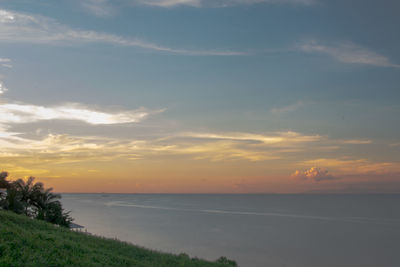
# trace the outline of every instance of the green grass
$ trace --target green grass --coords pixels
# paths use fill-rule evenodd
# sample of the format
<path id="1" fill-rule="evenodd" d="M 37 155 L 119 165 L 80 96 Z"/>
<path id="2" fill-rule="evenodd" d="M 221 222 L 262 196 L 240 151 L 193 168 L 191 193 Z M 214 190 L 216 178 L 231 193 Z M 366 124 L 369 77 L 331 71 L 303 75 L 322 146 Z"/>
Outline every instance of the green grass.
<path id="1" fill-rule="evenodd" d="M 32 219 L 22 215 L 17 215 L 8 211 L 0 210 L 0 266 L 235 266 L 235 263 L 230 261 L 225 258 L 221 258 L 219 262 L 211 262 L 194 258 L 193 260 L 184 254 L 176 255 L 158 252 L 136 246 L 113 239 L 109 239 L 71 231 L 65 228 L 58 227 L 48 223 Z"/>

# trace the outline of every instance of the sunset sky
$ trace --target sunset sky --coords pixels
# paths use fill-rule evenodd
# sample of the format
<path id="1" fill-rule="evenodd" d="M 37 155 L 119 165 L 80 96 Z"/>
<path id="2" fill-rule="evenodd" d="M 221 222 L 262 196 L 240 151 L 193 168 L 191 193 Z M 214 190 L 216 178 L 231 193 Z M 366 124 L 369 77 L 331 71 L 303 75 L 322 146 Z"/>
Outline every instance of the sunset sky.
<path id="1" fill-rule="evenodd" d="M 12 179 L 31 175 L 60 192 L 185 193 L 400 193 L 400 2 L 395 0 L 159 0 L 68 0 L 52 1 L 0 0 L 0 170 L 9 171 Z"/>

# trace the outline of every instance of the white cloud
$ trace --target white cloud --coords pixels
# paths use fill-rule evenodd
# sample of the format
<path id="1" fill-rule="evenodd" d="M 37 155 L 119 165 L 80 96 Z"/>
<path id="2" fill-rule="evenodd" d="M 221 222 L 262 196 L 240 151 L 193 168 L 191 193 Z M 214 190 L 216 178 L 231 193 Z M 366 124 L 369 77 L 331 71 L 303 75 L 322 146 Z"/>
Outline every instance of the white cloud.
<path id="1" fill-rule="evenodd" d="M 299 101 L 293 104 L 281 107 L 276 108 L 272 108 L 271 111 L 273 113 L 284 113 L 296 110 L 301 107 L 305 105 L 303 101 Z"/>
<path id="2" fill-rule="evenodd" d="M 310 169 L 303 171 L 296 170 L 291 176 L 293 178 L 302 180 L 307 181 L 315 181 L 317 182 L 327 180 L 331 180 L 336 179 L 334 176 L 330 175 L 326 169 L 322 169 L 315 167 L 310 168 Z"/>
<path id="3" fill-rule="evenodd" d="M 184 5 L 194 7 L 201 7 L 202 5 L 202 1 L 200 0 L 136 0 L 135 2 L 139 4 L 147 5 L 151 6 L 166 7 L 171 7 L 175 6 Z"/>
<path id="4" fill-rule="evenodd" d="M 127 38 L 112 34 L 94 31 L 76 30 L 61 24 L 53 19 L 41 16 L 35 16 L 27 14 L 4 10 L 0 10 L 0 41 L 4 42 L 17 43 L 52 44 L 81 43 L 105 43 L 122 46 L 141 48 L 156 51 L 182 55 L 227 56 L 244 55 L 247 53 L 228 50 L 196 50 L 176 49 L 156 44 L 133 38 Z"/>
<path id="5" fill-rule="evenodd" d="M 2 124 L 17 123 L 27 123 L 45 120 L 76 120 L 85 122 L 93 125 L 102 124 L 136 123 L 145 119 L 150 113 L 142 110 L 132 110 L 110 113 L 94 110 L 78 104 L 71 104 L 52 107 L 48 107 L 23 104 L 6 103 L 4 104 L 0 104 L 0 115 Z"/>
<path id="6" fill-rule="evenodd" d="M 180 136 L 187 137 L 205 139 L 229 140 L 236 141 L 251 141 L 260 142 L 266 144 L 279 144 L 296 143 L 300 143 L 313 142 L 321 140 L 321 136 L 317 135 L 303 135 L 296 132 L 278 132 L 267 134 L 259 134 L 238 132 L 234 133 L 184 133 Z"/>
<path id="7" fill-rule="evenodd" d="M 139 4 L 151 6 L 166 7 L 183 6 L 198 7 L 196 8 L 205 7 L 226 7 L 242 5 L 251 5 L 264 3 L 275 4 L 290 4 L 307 5 L 311 5 L 316 2 L 313 0 L 133 0 L 132 2 Z"/>
<path id="8" fill-rule="evenodd" d="M 11 59 L 5 58 L 0 58 L 0 66 L 8 68 L 12 68 L 11 61 Z"/>
<path id="9" fill-rule="evenodd" d="M 389 58 L 367 49 L 367 48 L 360 46 L 350 42 L 341 43 L 337 44 L 323 44 L 315 40 L 309 40 L 299 45 L 298 48 L 299 50 L 310 53 L 318 53 L 327 55 L 343 63 L 367 65 L 385 67 L 394 67 L 398 68 L 400 65 L 392 63 Z"/>
<path id="10" fill-rule="evenodd" d="M 0 80 L 0 95 L 4 93 L 8 90 L 3 84 Z"/>
<path id="11" fill-rule="evenodd" d="M 262 3 L 279 5 L 278 4 L 304 5 L 306 6 L 315 4 L 317 0 L 124 0 L 117 3 L 124 6 L 129 5 L 137 5 L 154 7 L 167 8 L 177 7 L 182 6 L 186 6 L 196 8 L 222 8 L 236 6 L 262 4 Z M 108 0 L 81 0 L 80 3 L 86 10 L 96 16 L 101 17 L 109 16 L 115 14 L 117 9 L 115 5 L 112 5 L 112 1 Z"/>
<path id="12" fill-rule="evenodd" d="M 115 13 L 114 8 L 110 5 L 108 0 L 83 0 L 85 1 L 81 1 L 82 6 L 88 11 L 93 14 L 99 17 L 103 17 L 112 15 Z"/>
<path id="13" fill-rule="evenodd" d="M 40 152 L 43 157 L 51 157 L 59 152 L 63 152 L 63 160 L 72 161 L 76 160 L 77 153 L 79 153 L 79 160 L 97 158 L 95 159 L 110 160 L 116 157 L 123 157 L 131 159 L 136 159 L 163 155 L 190 156 L 197 160 L 223 161 L 240 160 L 256 162 L 257 161 L 265 161 L 279 159 L 291 152 L 278 146 L 274 146 L 276 141 L 286 146 L 301 146 L 300 140 L 291 141 L 269 140 L 267 136 L 257 135 L 251 136 L 244 133 L 236 136 L 230 136 L 230 134 L 220 135 L 225 139 L 216 139 L 213 137 L 204 139 L 204 135 L 197 135 L 190 137 L 185 134 L 173 133 L 167 138 L 163 136 L 154 136 L 146 139 L 122 138 L 87 136 L 72 136 L 65 134 L 60 134 L 56 135 L 52 134 L 45 135 L 43 139 L 38 140 L 27 139 L 27 137 L 16 133 L 8 132 L 4 131 L 2 135 L 0 130 L 0 144 L 9 159 L 11 155 L 22 156 L 28 148 L 31 152 L 35 151 Z M 244 141 L 256 139 L 265 142 L 256 144 Z M 286 133 L 276 133 L 275 135 L 287 136 L 282 139 L 288 138 Z M 192 140 L 188 141 L 187 138 L 195 138 L 198 140 Z M 302 134 L 296 134 L 298 139 Z"/>

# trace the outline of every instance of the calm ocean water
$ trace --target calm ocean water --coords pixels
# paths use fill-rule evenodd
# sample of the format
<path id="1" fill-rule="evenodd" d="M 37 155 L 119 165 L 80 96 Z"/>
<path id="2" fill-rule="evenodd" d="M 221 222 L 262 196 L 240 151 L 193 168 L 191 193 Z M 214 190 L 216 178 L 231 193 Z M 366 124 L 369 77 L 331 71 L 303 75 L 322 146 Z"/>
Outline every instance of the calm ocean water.
<path id="1" fill-rule="evenodd" d="M 179 253 L 183 252 L 190 255 L 213 260 L 222 255 L 237 261 L 240 266 L 303 267 L 335 267 L 339 266 L 364 267 L 400 267 L 400 195 L 188 195 L 138 194 L 63 194 L 62 201 L 66 209 L 71 210 L 76 223 L 84 225 L 89 232 L 130 242 L 145 247 L 168 252 Z"/>

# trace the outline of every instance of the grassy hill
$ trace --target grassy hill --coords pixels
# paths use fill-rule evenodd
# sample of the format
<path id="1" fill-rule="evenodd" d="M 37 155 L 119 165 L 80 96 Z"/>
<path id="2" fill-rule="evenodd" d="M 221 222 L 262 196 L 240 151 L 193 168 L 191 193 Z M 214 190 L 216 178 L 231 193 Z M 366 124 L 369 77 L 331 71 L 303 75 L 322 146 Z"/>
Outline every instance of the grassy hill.
<path id="1" fill-rule="evenodd" d="M 153 251 L 116 240 L 93 236 L 83 233 L 73 232 L 65 228 L 55 226 L 51 224 L 41 221 L 32 219 L 22 215 L 17 215 L 8 211 L 0 210 L 0 266 L 236 266 L 236 264 L 223 258 L 218 262 L 211 262 L 198 259 L 192 259 L 185 255 L 175 255 Z"/>

